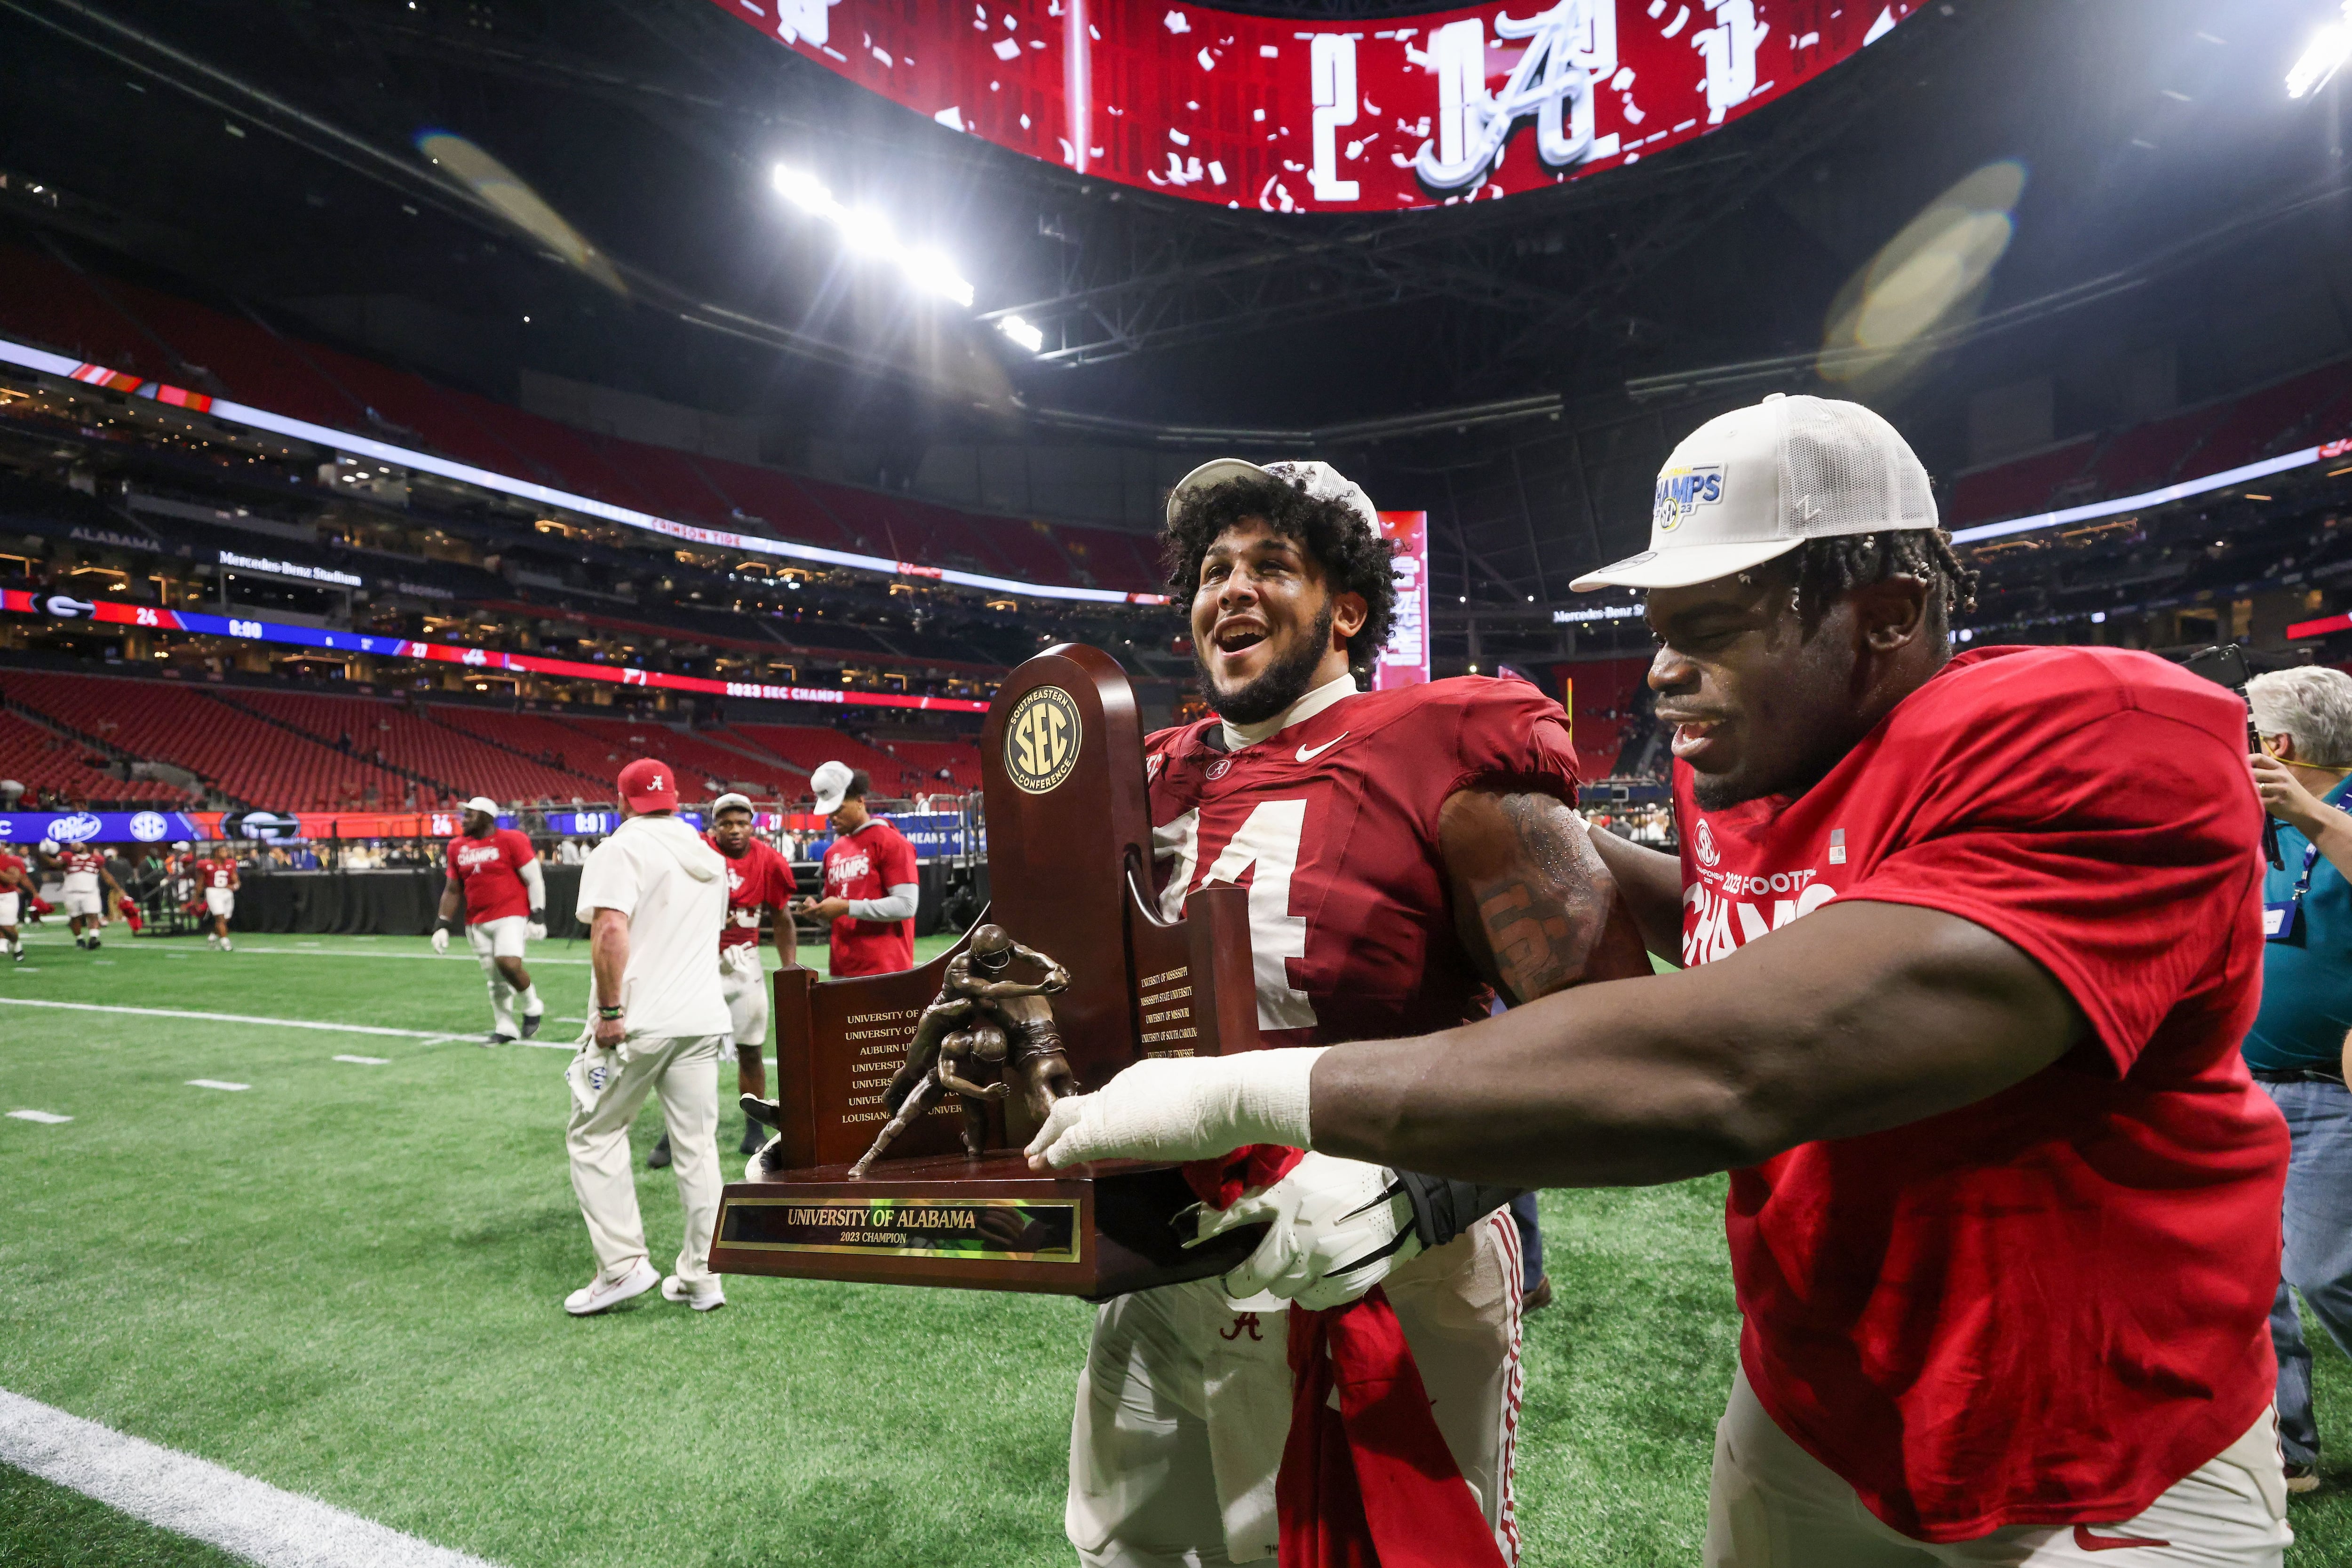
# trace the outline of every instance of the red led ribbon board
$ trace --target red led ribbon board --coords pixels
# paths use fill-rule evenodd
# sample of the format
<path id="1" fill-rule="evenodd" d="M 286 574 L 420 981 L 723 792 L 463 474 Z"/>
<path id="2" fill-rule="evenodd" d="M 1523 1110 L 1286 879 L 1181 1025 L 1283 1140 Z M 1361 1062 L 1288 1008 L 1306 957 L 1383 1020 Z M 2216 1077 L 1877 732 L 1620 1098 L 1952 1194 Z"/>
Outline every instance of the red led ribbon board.
<path id="1" fill-rule="evenodd" d="M 712 0 L 731 16 L 839 75 L 949 127 L 1077 172 L 1207 202 L 1273 211 L 1393 211 L 1503 196 L 1633 162 L 1728 122 L 1840 63 L 1919 8 L 1915 0 L 1580 0 L 1441 11 L 1353 26 L 1250 16 L 1155 0 Z"/>

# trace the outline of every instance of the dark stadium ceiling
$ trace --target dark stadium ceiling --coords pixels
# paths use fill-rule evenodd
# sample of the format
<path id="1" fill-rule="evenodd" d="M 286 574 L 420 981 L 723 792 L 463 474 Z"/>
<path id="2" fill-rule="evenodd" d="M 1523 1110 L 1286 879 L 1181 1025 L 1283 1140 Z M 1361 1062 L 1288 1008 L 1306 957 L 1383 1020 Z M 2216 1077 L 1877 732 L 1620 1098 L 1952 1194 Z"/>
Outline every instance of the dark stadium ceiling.
<path id="1" fill-rule="evenodd" d="M 1702 408 L 1804 384 L 1846 280 L 1958 180 L 2004 159 L 2027 174 L 2011 242 L 1925 375 L 1879 392 L 1925 421 L 2027 340 L 2116 331 L 2164 269 L 2224 265 L 2230 245 L 2260 245 L 2264 214 L 2341 187 L 2341 107 L 2287 104 L 2281 76 L 2333 0 L 1960 0 L 1928 9 L 1816 84 L 1638 168 L 1475 206 L 1381 217 L 1273 217 L 1120 192 L 958 135 L 811 67 L 699 0 L 1 0 L 0 238 L 53 246 L 94 271 L 124 268 L 313 330 L 338 321 L 369 352 L 408 338 L 414 364 L 509 398 L 521 367 L 881 444 L 1045 438 L 1135 444 L 1238 430 L 1345 450 L 1381 438 L 1378 465 L 1418 481 L 1469 593 L 1523 603 L 1641 527 L 1593 468 L 1605 446 L 1636 480 Z M 923 300 L 775 193 L 776 164 L 801 167 L 949 256 L 976 290 L 971 309 Z M 980 319 L 1010 310 L 1055 327 L 1055 357 L 1034 360 Z M 1308 0 L 1248 7 L 1309 18 L 1376 17 L 1419 6 Z M 471 187 L 418 149 L 436 131 L 490 157 Z M 1558 462 L 1514 444 L 1557 410 Z M 1970 341 L 1969 319 L 2002 326 L 1996 340 Z"/>

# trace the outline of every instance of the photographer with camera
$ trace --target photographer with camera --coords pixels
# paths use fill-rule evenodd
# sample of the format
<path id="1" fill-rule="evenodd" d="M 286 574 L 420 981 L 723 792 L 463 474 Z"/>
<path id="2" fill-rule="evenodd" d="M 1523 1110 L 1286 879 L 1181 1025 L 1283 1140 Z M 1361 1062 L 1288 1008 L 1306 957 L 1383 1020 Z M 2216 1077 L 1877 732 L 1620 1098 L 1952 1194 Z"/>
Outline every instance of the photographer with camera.
<path id="1" fill-rule="evenodd" d="M 2288 1488 L 2298 1492 L 2315 1488 L 2319 1438 L 2313 1402 L 2311 1360 L 2292 1292 L 2300 1290 L 2308 1311 L 2341 1348 L 2352 1354 L 2352 1093 L 2346 1082 L 2347 1032 L 2352 1025 L 2352 677 L 2334 668 L 2308 666 L 2255 675 L 2245 687 L 2262 751 L 2249 761 L 2263 808 L 2279 824 L 2280 861 L 2266 873 L 2264 961 L 2261 1010 L 2242 1048 L 2251 1072 L 2285 1116 L 2293 1145 L 2284 1206 L 2284 1273 L 2270 1321 L 2279 1363 L 2277 1405 Z"/>

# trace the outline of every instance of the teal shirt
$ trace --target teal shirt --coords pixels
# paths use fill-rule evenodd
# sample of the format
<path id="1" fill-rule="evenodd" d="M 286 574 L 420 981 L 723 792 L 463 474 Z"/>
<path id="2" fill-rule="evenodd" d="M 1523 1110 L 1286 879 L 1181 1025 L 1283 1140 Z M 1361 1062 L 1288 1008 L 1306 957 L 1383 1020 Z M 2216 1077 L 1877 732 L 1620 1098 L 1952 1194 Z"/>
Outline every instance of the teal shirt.
<path id="1" fill-rule="evenodd" d="M 2261 1009 L 2242 1049 L 2250 1067 L 2263 1071 L 2289 1071 L 2316 1065 L 2340 1067 L 2347 1033 L 2352 1030 L 2352 884 L 2323 856 L 2315 861 L 2303 903 L 2300 942 L 2265 942 Z M 2284 867 L 2266 870 L 2264 902 L 2284 902 L 2292 896 L 2309 841 L 2302 832 L 2282 821 L 2278 835 Z M 2349 777 L 2323 797 L 2332 808 L 2344 801 L 2352 784 Z"/>

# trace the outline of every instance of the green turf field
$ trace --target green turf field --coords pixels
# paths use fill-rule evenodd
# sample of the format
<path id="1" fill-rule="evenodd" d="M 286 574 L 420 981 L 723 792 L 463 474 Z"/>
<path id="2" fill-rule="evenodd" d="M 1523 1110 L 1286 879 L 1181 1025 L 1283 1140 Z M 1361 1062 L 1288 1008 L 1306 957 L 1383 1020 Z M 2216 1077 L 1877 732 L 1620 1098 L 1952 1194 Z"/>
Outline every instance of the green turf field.
<path id="1" fill-rule="evenodd" d="M 72 1116 L 58 1125 L 0 1118 L 0 1387 L 507 1565 L 1067 1564 L 1060 1525 L 1070 1390 L 1089 1310 L 1062 1299 L 733 1279 L 727 1310 L 698 1315 L 649 1295 L 602 1319 L 570 1320 L 558 1302 L 593 1270 L 562 1155 L 563 1051 L 473 1046 L 488 1017 L 477 966 L 412 939 L 248 937 L 225 956 L 191 938 L 110 941 L 86 955 L 52 924 L 20 968 L 0 964 L 0 1107 Z M 1731 1373 L 1736 1329 L 1720 1226 L 1719 1181 L 1642 1191 L 1547 1195 L 1546 1228 L 1559 1304 L 1530 1320 L 1519 1497 L 1530 1564 L 1695 1563 L 1713 1424 Z M 232 1559 L 0 1468 L 0 1564 L 217 1564 Z M 2319 1495 L 2294 1503 L 2297 1568 L 2352 1561 L 2352 1462 L 2336 1461 Z M 588 978 L 583 947 L 552 943 L 530 953 L 555 1039 L 576 1033 Z M 675 1256 L 680 1222 L 670 1176 L 645 1172 L 641 1192 L 656 1262 Z M 384 1034 L 10 1005 L 29 999 L 358 1025 Z M 2321 1351 L 2322 1416 L 2352 1434 L 2352 1378 L 2342 1357 Z"/>

